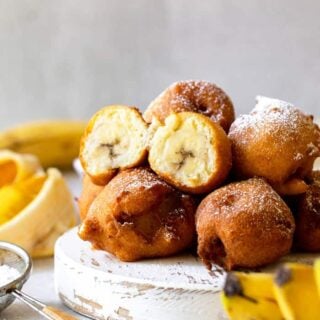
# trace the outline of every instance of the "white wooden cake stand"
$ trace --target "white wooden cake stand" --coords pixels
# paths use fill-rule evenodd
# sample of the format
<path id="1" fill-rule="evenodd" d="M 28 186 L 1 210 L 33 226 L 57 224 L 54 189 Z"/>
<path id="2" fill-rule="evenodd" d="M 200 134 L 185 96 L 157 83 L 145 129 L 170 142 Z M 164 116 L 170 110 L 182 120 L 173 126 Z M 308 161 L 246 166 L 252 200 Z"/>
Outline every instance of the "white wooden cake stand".
<path id="1" fill-rule="evenodd" d="M 76 227 L 61 237 L 56 243 L 55 254 L 55 279 L 56 289 L 62 301 L 69 307 L 79 313 L 95 319 L 112 320 L 221 320 L 227 319 L 222 309 L 219 292 L 222 288 L 225 274 L 219 267 L 215 267 L 209 272 L 197 258 L 191 255 L 182 255 L 169 258 L 155 259 L 131 263 L 122 262 L 111 255 L 102 251 L 92 250 L 90 244 L 81 240 L 77 235 Z M 283 258 L 280 262 L 291 261 L 297 261 L 311 264 L 318 255 L 306 254 L 291 254 Z M 265 271 L 273 271 L 276 265 L 270 266 Z"/>
<path id="2" fill-rule="evenodd" d="M 169 258 L 156 259 L 130 263 L 121 262 L 113 256 L 101 251 L 92 250 L 90 244 L 81 240 L 77 235 L 77 228 L 74 228 L 59 239 L 56 244 L 55 253 L 55 279 L 56 289 L 63 302 L 75 311 L 95 319 L 114 320 L 118 319 L 129 320 L 175 320 L 179 319 L 190 320 L 218 320 L 226 319 L 220 305 L 219 292 L 222 287 L 224 279 L 224 272 L 218 267 L 209 272 L 197 258 L 191 255 L 182 255 Z"/>

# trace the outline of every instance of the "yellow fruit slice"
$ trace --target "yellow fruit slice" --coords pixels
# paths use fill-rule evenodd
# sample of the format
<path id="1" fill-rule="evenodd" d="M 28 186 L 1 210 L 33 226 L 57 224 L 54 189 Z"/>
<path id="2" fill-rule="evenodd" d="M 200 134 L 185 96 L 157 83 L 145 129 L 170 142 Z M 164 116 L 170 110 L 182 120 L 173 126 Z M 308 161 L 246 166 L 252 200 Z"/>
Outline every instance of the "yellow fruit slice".
<path id="1" fill-rule="evenodd" d="M 0 226 L 0 240 L 16 243 L 25 249 L 33 256 L 39 257 L 43 256 L 52 255 L 54 244 L 57 238 L 71 227 L 75 225 L 76 219 L 76 213 L 73 198 L 64 179 L 61 174 L 57 169 L 49 169 L 43 182 L 39 177 L 29 179 L 19 187 L 19 191 L 24 193 L 33 188 L 30 193 L 33 198 L 21 211 L 8 221 Z"/>
<path id="2" fill-rule="evenodd" d="M 292 263 L 288 263 L 278 269 L 274 278 L 274 292 L 279 306 L 286 320 L 311 320 L 320 319 L 320 299 L 317 290 L 313 267 L 308 265 Z"/>
<path id="3" fill-rule="evenodd" d="M 21 181 L 33 175 L 38 173 L 42 173 L 43 171 L 38 160 L 35 156 L 27 154 L 24 155 L 15 153 L 11 151 L 7 150 L 0 150 L 0 188 L 7 185 Z"/>
<path id="4" fill-rule="evenodd" d="M 37 195 L 41 189 L 46 178 L 46 174 L 41 174 L 16 183 L 10 185 L 6 185 L 0 188 L 0 225 L 4 224 L 10 220 L 29 204 Z"/>
<path id="5" fill-rule="evenodd" d="M 249 273 L 249 274 L 238 272 L 233 273 L 229 273 L 227 277 L 224 289 L 221 296 L 223 305 L 231 320 L 282 320 L 283 318 L 278 305 L 275 299 L 273 291 L 273 280 L 271 274 L 261 273 Z"/>

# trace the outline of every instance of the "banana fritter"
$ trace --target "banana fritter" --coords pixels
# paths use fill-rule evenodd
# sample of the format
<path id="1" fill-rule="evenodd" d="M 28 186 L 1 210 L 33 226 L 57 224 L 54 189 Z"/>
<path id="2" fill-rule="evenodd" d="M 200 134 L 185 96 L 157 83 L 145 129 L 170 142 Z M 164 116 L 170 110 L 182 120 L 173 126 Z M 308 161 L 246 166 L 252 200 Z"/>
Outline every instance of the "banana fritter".
<path id="1" fill-rule="evenodd" d="M 174 83 L 150 103 L 143 115 L 144 119 L 149 123 L 155 118 L 162 122 L 172 113 L 187 112 L 193 112 L 200 113 L 208 117 L 213 121 L 218 123 L 227 133 L 229 128 L 235 117 L 234 109 L 232 102 L 225 92 L 214 84 L 204 81 L 198 81 L 190 80 L 188 81 L 182 81 Z"/>
<path id="2" fill-rule="evenodd" d="M 298 109 L 287 103 L 273 99 L 260 98 L 257 105 L 249 115 L 242 115 L 232 124 L 229 133 L 229 137 L 232 144 L 234 171 L 239 178 L 243 179 L 257 176 L 265 178 L 279 193 L 286 194 L 297 194 L 305 192 L 307 187 L 303 180 L 311 172 L 314 161 L 320 154 L 320 131 L 318 126 L 313 122 L 313 116 L 307 116 Z"/>
<path id="3" fill-rule="evenodd" d="M 196 212 L 196 228 L 198 235 L 198 254 L 205 264 L 210 268 L 212 262 L 216 263 L 229 270 L 239 267 L 245 267 L 252 268 L 262 266 L 273 262 L 290 251 L 292 243 L 295 226 L 293 215 L 285 203 L 275 191 L 262 178 L 253 178 L 245 181 L 233 183 L 216 190 L 207 196 L 201 203 Z"/>
<path id="4" fill-rule="evenodd" d="M 90 241 L 95 248 L 104 250 L 113 254 L 123 261 L 134 261 L 144 258 L 168 256 L 178 252 L 190 246 L 194 238 L 195 232 L 194 216 L 196 208 L 191 196 L 183 194 L 167 184 L 154 174 L 149 168 L 136 168 L 122 171 L 113 178 L 93 202 L 86 217 L 83 222 L 78 235 L 84 240 Z"/>

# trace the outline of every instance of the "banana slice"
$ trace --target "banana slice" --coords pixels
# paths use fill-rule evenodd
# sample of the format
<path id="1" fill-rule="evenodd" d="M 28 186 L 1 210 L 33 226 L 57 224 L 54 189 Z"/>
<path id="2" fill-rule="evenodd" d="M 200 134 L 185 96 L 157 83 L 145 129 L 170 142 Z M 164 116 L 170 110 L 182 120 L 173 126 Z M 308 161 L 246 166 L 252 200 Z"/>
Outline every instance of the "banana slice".
<path id="1" fill-rule="evenodd" d="M 76 213 L 73 198 L 60 172 L 56 169 L 49 169 L 45 180 L 39 192 L 33 200 L 16 215 L 11 219 L 0 226 L 0 240 L 12 242 L 17 244 L 26 249 L 33 256 L 44 256 L 52 254 L 55 240 L 63 233 L 71 227 L 75 225 L 76 219 L 75 217 Z"/>
<path id="2" fill-rule="evenodd" d="M 6 185 L 10 185 L 10 184 L 19 182 L 37 173 L 43 173 L 39 160 L 35 156 L 28 154 L 20 154 L 7 150 L 1 150 L 0 153 L 0 188 Z"/>
<path id="3" fill-rule="evenodd" d="M 116 172 L 117 169 L 122 169 L 137 166 L 145 160 L 147 153 L 146 143 L 147 131 L 147 125 L 137 109 L 125 106 L 114 105 L 106 107 L 96 113 L 89 122 L 82 140 L 80 150 L 80 158 L 82 166 L 86 172 L 96 184 L 104 185 Z"/>
<path id="4" fill-rule="evenodd" d="M 161 177 L 168 182 L 184 191 L 194 193 L 201 193 L 208 192 L 219 185 L 227 176 L 231 167 L 231 148 L 230 143 L 224 131 L 220 126 L 204 116 L 193 112 L 181 112 L 183 113 L 173 114 L 166 118 L 165 123 L 156 129 L 150 143 L 149 158 L 149 162 L 152 169 Z"/>

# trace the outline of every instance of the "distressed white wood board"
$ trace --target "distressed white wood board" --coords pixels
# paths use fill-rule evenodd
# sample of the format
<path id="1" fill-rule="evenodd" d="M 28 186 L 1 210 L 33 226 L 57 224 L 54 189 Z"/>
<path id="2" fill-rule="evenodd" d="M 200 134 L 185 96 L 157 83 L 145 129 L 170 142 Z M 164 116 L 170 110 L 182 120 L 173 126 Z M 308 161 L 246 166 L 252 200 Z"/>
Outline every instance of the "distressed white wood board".
<path id="1" fill-rule="evenodd" d="M 195 320 L 227 320 L 220 302 L 220 294 L 226 274 L 216 265 L 210 273 L 197 258 L 189 254 L 181 255 L 168 258 L 146 260 L 138 262 L 128 263 L 122 262 L 106 252 L 91 249 L 90 244 L 81 240 L 77 235 L 76 227 L 61 237 L 56 243 L 55 254 L 55 284 L 57 292 L 63 302 L 73 310 L 94 319 L 113 320 Z M 312 254 L 290 254 L 282 259 L 276 264 L 267 267 L 263 271 L 272 271 L 281 263 L 289 261 L 294 262 L 302 262 L 310 264 L 320 255 Z"/>
<path id="2" fill-rule="evenodd" d="M 57 292 L 64 303 L 75 311 L 95 319 L 156 320 L 198 319 L 205 320 L 219 320 L 226 319 L 220 305 L 219 292 L 222 287 L 224 279 L 224 272 L 218 267 L 209 272 L 198 259 L 190 254 L 167 258 L 147 260 L 130 263 L 121 262 L 111 255 L 102 251 L 92 250 L 90 244 L 81 240 L 77 235 L 77 228 L 74 228 L 59 239 L 56 244 L 55 253 L 55 283 Z"/>

